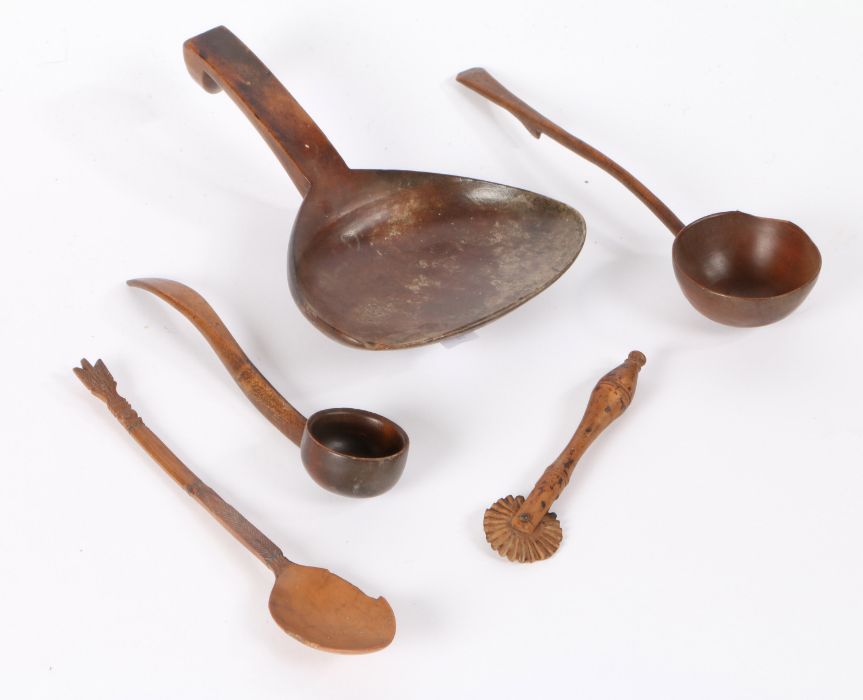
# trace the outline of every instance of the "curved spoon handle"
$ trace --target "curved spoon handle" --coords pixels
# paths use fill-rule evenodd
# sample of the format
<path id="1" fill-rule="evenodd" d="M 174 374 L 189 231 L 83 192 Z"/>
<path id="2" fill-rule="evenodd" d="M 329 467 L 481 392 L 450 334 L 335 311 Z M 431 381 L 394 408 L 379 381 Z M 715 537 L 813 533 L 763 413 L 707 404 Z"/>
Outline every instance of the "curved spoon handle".
<path id="1" fill-rule="evenodd" d="M 307 419 L 295 409 L 265 378 L 249 359 L 214 310 L 202 296 L 187 286 L 172 280 L 156 278 L 127 280 L 127 284 L 150 292 L 162 299 L 179 311 L 200 331 L 237 384 L 252 403 L 267 419 L 287 437 L 299 446 Z"/>
<path id="2" fill-rule="evenodd" d="M 116 382 L 101 359 L 93 365 L 83 358 L 80 367 L 72 370 L 87 388 L 98 398 L 105 402 L 109 410 L 143 449 L 190 495 L 197 501 L 237 539 L 276 574 L 289 563 L 279 548 L 234 508 L 203 482 L 150 430 L 125 398 L 116 392 Z"/>
<path id="3" fill-rule="evenodd" d="M 219 26 L 186 41 L 183 48 L 186 65 L 193 78 L 208 92 L 215 93 L 223 89 L 240 108 L 267 142 L 303 196 L 307 194 L 312 184 L 324 179 L 346 174 L 349 169 L 327 138 L 301 106 L 255 54 L 227 28 Z"/>
<path id="4" fill-rule="evenodd" d="M 647 362 L 645 357 L 640 351 L 631 351 L 625 362 L 609 372 L 600 379 L 593 390 L 584 415 L 572 438 L 556 460 L 545 470 L 533 489 L 513 518 L 512 523 L 514 528 L 527 532 L 533 531 L 569 482 L 573 470 L 578 461 L 597 436 L 624 412 L 634 398 L 639 370 Z"/>
<path id="5" fill-rule="evenodd" d="M 508 90 L 484 69 L 477 67 L 459 73 L 456 80 L 513 114 L 536 139 L 544 134 L 606 171 L 625 186 L 654 213 L 675 236 L 684 228 L 683 222 L 657 197 L 642 183 L 630 173 L 599 151 L 552 122 Z"/>

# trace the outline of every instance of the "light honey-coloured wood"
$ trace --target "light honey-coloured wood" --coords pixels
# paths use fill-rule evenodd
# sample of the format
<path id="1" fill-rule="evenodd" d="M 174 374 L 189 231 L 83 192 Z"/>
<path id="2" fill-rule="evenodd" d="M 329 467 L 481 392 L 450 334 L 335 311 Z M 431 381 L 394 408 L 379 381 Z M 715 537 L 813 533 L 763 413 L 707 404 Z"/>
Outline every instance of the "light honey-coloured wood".
<path id="1" fill-rule="evenodd" d="M 568 444 L 554 462 L 545 470 L 528 496 L 508 496 L 499 500 L 485 511 L 483 523 L 487 540 L 498 553 L 512 561 L 527 563 L 546 559 L 556 552 L 562 539 L 562 529 L 555 515 L 548 511 L 566 486 L 578 461 L 597 436 L 624 412 L 633 399 L 640 369 L 647 361 L 640 351 L 632 351 L 622 364 L 609 372 L 600 379 L 593 390 L 583 418 Z"/>
<path id="2" fill-rule="evenodd" d="M 109 410 L 148 454 L 190 495 L 275 574 L 276 578 L 269 600 L 270 614 L 284 631 L 303 643 L 321 650 L 351 654 L 377 651 L 389 645 L 395 635 L 395 619 L 392 609 L 383 597 L 372 599 L 355 586 L 325 569 L 301 565 L 287 559 L 279 548 L 242 515 L 202 481 L 147 427 L 125 398 L 116 393 L 116 382 L 103 362 L 99 359 L 94 365 L 83 359 L 80 367 L 73 370 L 85 386 L 98 398 L 105 402 Z"/>
<path id="3" fill-rule="evenodd" d="M 511 561 L 527 563 L 548 558 L 557 551 L 562 539 L 562 529 L 554 513 L 545 513 L 534 529 L 516 529 L 511 522 L 526 499 L 522 496 L 515 496 L 510 495 L 497 501 L 485 511 L 483 524 L 487 539 L 494 549 Z"/>

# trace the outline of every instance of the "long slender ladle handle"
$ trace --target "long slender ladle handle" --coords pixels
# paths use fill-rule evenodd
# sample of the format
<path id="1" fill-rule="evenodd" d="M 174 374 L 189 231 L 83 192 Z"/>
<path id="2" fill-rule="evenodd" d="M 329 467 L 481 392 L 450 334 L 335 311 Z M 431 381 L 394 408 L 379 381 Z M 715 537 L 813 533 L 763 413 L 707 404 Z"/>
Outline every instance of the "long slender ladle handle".
<path id="1" fill-rule="evenodd" d="M 530 532 L 534 530 L 568 483 L 577 462 L 597 436 L 626 410 L 634 396 L 639 371 L 646 362 L 645 356 L 640 351 L 632 351 L 624 362 L 601 378 L 593 390 L 584 415 L 571 440 L 558 457 L 544 472 L 512 520 L 513 527 L 521 531 Z"/>
<path id="2" fill-rule="evenodd" d="M 349 169 L 327 138 L 301 106 L 256 55 L 227 28 L 219 26 L 184 42 L 184 58 L 190 74 L 207 92 L 216 93 L 222 88 L 241 109 L 267 142 L 304 197 L 313 183 L 347 173 Z"/>
<path id="3" fill-rule="evenodd" d="M 265 417 L 287 437 L 299 446 L 307 419 L 289 403 L 267 380 L 249 359 L 214 310 L 202 296 L 187 286 L 172 280 L 156 278 L 127 280 L 128 285 L 146 290 L 161 298 L 180 312 L 200 331 L 237 384 L 252 403 Z"/>
<path id="4" fill-rule="evenodd" d="M 483 68 L 475 67 L 457 74 L 458 81 L 513 114 L 536 139 L 544 134 L 606 171 L 624 185 L 648 207 L 675 236 L 686 226 L 679 218 L 641 182 L 626 170 L 599 151 L 552 122 L 509 91 Z"/>
<path id="5" fill-rule="evenodd" d="M 143 449 L 188 493 L 197 501 L 238 540 L 269 568 L 276 573 L 291 563 L 283 554 L 279 548 L 234 508 L 203 482 L 150 430 L 125 398 L 116 392 L 116 382 L 101 359 L 93 365 L 83 358 L 80 367 L 73 368 L 74 373 L 91 392 L 105 403 L 109 410 Z"/>

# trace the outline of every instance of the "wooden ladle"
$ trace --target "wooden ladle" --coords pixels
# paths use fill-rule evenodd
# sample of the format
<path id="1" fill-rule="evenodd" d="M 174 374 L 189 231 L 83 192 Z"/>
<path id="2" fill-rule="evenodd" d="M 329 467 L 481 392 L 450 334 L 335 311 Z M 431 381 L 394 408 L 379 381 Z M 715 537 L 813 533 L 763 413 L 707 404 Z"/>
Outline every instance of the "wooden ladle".
<path id="1" fill-rule="evenodd" d="M 647 361 L 640 351 L 632 351 L 623 363 L 603 376 L 596 384 L 581 422 L 567 445 L 554 462 L 546 468 L 527 498 L 510 495 L 497 501 L 485 511 L 483 522 L 486 538 L 494 550 L 511 561 L 527 563 L 546 559 L 556 552 L 562 540 L 562 530 L 555 514 L 548 512 L 568 483 L 578 461 L 599 434 L 626 410 L 634 397 L 639 370 Z"/>
<path id="2" fill-rule="evenodd" d="M 608 172 L 640 199 L 675 236 L 672 252 L 673 266 L 679 285 L 690 303 L 703 314 L 714 321 L 735 326 L 761 326 L 780 320 L 796 309 L 809 293 L 816 281 L 821 267 L 821 256 L 817 247 L 803 230 L 791 222 L 754 216 L 737 211 L 713 214 L 684 225 L 678 217 L 634 176 L 597 150 L 550 121 L 513 94 L 482 68 L 473 68 L 458 74 L 457 80 L 510 112 L 537 138 L 544 134 Z"/>
<path id="3" fill-rule="evenodd" d="M 277 546 L 195 475 L 144 423 L 126 399 L 116 392 L 116 382 L 103 362 L 99 360 L 93 365 L 83 358 L 80 367 L 73 370 L 85 386 L 97 397 L 105 402 L 110 411 L 136 441 L 173 479 L 276 575 L 276 579 L 269 600 L 269 610 L 274 619 L 283 630 L 304 644 L 326 651 L 345 653 L 366 653 L 382 649 L 390 644 L 395 634 L 395 619 L 392 609 L 383 597 L 373 599 L 345 580 L 323 568 L 304 566 L 288 560 Z"/>
<path id="4" fill-rule="evenodd" d="M 327 490 L 346 496 L 367 497 L 378 495 L 392 488 L 404 471 L 410 441 L 404 430 L 394 422 L 376 413 L 354 408 L 333 408 L 316 412 L 307 419 L 274 388 L 249 359 L 216 313 L 203 297 L 188 286 L 172 280 L 153 278 L 128 280 L 127 284 L 151 292 L 178 310 L 200 331 L 237 384 L 256 408 L 289 439 L 300 447 L 303 464 L 314 481 Z"/>
<path id="5" fill-rule="evenodd" d="M 419 345 L 468 331 L 519 306 L 554 282 L 573 262 L 584 243 L 584 221 L 577 211 L 559 202 L 524 190 L 467 178 L 409 171 L 350 169 L 315 123 L 264 64 L 230 30 L 220 26 L 185 42 L 184 57 L 192 77 L 210 93 L 223 89 L 250 119 L 282 164 L 305 199 L 294 222 L 288 257 L 288 282 L 299 308 L 321 331 L 344 343 L 369 349 L 392 349 Z"/>

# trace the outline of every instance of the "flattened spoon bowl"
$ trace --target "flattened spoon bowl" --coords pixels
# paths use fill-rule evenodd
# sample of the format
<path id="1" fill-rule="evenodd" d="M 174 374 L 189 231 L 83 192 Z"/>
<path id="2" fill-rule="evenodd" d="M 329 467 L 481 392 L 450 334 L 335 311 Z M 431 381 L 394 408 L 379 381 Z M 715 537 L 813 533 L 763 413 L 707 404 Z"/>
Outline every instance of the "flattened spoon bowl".
<path id="1" fill-rule="evenodd" d="M 585 240 L 584 220 L 577 211 L 555 200 L 512 187 L 462 177 L 407 171 L 350 169 L 311 118 L 264 64 L 229 30 L 220 26 L 185 42 L 184 57 L 191 76 L 208 92 L 224 90 L 250 119 L 282 164 L 304 198 L 294 224 L 288 255 L 288 278 L 292 295 L 305 316 L 323 332 L 343 343 L 369 349 L 395 349 L 425 344 L 470 330 L 515 309 L 554 282 L 573 263 Z"/>
<path id="2" fill-rule="evenodd" d="M 91 393 L 102 401 L 135 441 L 164 469 L 173 480 L 201 505 L 241 543 L 275 574 L 276 579 L 269 598 L 269 610 L 276 623 L 287 633 L 303 643 L 321 650 L 350 654 L 374 652 L 389 645 L 395 634 L 395 619 L 392 609 L 383 597 L 371 598 L 349 582 L 323 568 L 306 566 L 290 561 L 275 544 L 188 468 L 145 424 L 126 399 L 117 393 L 115 380 L 101 359 L 93 365 L 85 359 L 73 371 Z"/>
<path id="3" fill-rule="evenodd" d="M 273 387 L 246 355 L 218 315 L 204 298 L 194 290 L 180 282 L 159 278 L 128 279 L 127 285 L 148 291 L 168 303 L 186 317 L 205 338 L 231 376 L 250 401 L 271 423 L 300 448 L 303 465 L 316 483 L 331 492 L 354 497 L 370 497 L 384 493 L 394 486 L 404 471 L 409 448 L 409 439 L 404 430 L 392 420 L 378 414 L 356 408 L 334 408 L 318 411 L 307 419 Z"/>
<path id="4" fill-rule="evenodd" d="M 635 177 L 599 151 L 556 125 L 513 94 L 482 68 L 473 68 L 458 74 L 458 81 L 512 113 L 537 138 L 544 134 L 608 172 L 640 199 L 676 237 L 671 251 L 674 271 L 684 295 L 697 310 L 714 321 L 733 326 L 761 326 L 781 320 L 799 306 L 814 286 L 821 268 L 821 255 L 816 245 L 803 230 L 791 222 L 754 216 L 737 211 L 712 214 L 686 225 L 661 201 Z"/>

